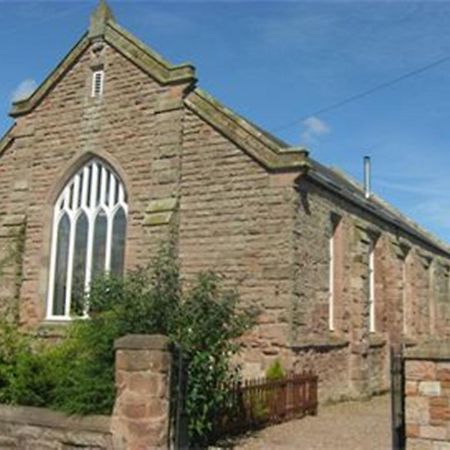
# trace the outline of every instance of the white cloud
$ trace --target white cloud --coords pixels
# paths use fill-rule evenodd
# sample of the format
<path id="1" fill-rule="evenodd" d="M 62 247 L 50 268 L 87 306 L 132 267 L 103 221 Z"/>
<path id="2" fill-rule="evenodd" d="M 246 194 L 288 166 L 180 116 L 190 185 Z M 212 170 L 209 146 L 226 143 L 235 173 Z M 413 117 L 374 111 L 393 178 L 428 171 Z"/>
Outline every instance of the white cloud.
<path id="1" fill-rule="evenodd" d="M 316 142 L 318 138 L 329 133 L 331 131 L 329 126 L 323 121 L 316 117 L 312 116 L 305 119 L 302 123 L 304 129 L 301 135 L 302 140 L 306 142 Z"/>
<path id="2" fill-rule="evenodd" d="M 32 93 L 36 90 L 37 86 L 37 84 L 35 80 L 31 79 L 26 79 L 22 81 L 12 93 L 11 96 L 12 101 L 15 102 L 26 99 L 26 98 L 30 97 Z"/>

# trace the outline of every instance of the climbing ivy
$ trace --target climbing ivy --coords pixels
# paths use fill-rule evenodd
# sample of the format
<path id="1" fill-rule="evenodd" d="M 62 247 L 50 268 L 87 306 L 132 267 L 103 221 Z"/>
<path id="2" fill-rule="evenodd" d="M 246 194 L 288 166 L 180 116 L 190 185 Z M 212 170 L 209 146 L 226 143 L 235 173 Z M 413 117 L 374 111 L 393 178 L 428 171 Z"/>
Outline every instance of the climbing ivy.
<path id="1" fill-rule="evenodd" d="M 25 248 L 26 236 L 26 221 L 24 221 L 18 226 L 13 228 L 9 233 L 9 235 L 3 256 L 0 259 L 0 280 L 5 279 L 8 268 L 13 267 L 14 286 L 12 294 L 9 298 L 4 299 L 5 303 L 3 312 L 7 317 L 8 320 L 15 322 L 19 321 L 19 306 L 20 292 L 23 281 L 23 260 Z"/>

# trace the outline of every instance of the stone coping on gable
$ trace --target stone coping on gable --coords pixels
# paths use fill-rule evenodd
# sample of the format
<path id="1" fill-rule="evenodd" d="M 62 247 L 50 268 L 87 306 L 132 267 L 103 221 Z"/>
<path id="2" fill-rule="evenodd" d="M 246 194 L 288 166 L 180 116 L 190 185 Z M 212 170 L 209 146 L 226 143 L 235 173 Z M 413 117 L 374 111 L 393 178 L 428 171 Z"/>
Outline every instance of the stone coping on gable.
<path id="1" fill-rule="evenodd" d="M 300 172 L 309 170 L 309 152 L 303 147 L 290 147 L 270 134 L 255 126 L 222 104 L 212 96 L 201 89 L 197 87 L 187 95 L 184 101 L 188 108 L 208 122 L 234 143 L 240 147 L 264 167 L 272 171 L 293 171 Z"/>
<path id="2" fill-rule="evenodd" d="M 53 411 L 45 408 L 24 406 L 15 406 L 0 404 L 0 422 L 5 422 L 35 426 L 52 428 L 67 429 L 73 431 L 90 431 L 109 434 L 111 426 L 111 416 L 93 415 L 83 417 L 79 416 L 69 416 L 61 412 Z"/>
<path id="3" fill-rule="evenodd" d="M 4 135 L 0 137 L 0 157 L 4 151 L 13 140 L 12 134 L 13 130 L 16 126 L 16 124 L 13 124 L 5 133 Z"/>
<path id="4" fill-rule="evenodd" d="M 425 360 L 446 361 L 450 361 L 450 341 L 446 340 L 442 340 L 438 341 L 430 341 L 413 348 L 406 350 L 404 354 L 404 359 L 409 360 Z"/>

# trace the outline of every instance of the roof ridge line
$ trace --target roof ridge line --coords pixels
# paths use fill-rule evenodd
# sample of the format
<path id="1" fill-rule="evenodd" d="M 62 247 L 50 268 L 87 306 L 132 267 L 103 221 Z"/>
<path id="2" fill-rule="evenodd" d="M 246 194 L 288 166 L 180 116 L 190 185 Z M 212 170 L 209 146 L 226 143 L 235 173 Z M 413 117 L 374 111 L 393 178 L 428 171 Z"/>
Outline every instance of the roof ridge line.
<path id="1" fill-rule="evenodd" d="M 422 234 L 429 236 L 433 240 L 445 247 L 450 251 L 450 245 L 444 241 L 422 226 L 414 220 L 404 213 L 397 207 L 392 204 L 388 201 L 374 192 L 370 192 L 370 196 L 383 207 L 406 222 L 412 227 Z M 358 182 L 358 180 L 354 178 L 343 170 L 339 168 L 334 167 L 330 167 L 334 172 L 343 177 L 356 188 L 360 190 L 361 194 L 364 194 L 364 188 L 362 183 Z"/>
<path id="2" fill-rule="evenodd" d="M 373 213 L 380 217 L 383 222 L 393 222 L 395 219 L 395 225 L 404 231 L 418 235 L 424 242 L 437 248 L 444 253 L 450 254 L 450 245 L 445 241 L 441 239 L 424 227 L 420 225 L 383 198 L 372 192 L 371 195 L 372 201 L 365 199 L 363 185 L 340 168 L 326 166 L 315 160 L 312 160 L 313 164 L 312 167 L 316 166 L 315 172 L 319 173 L 323 170 L 328 171 L 342 179 L 341 183 L 346 181 L 357 191 L 358 195 L 353 194 L 354 199 L 364 206 L 368 211 Z M 345 188 L 345 185 L 337 185 L 341 190 L 336 194 L 346 197 L 353 193 Z M 381 211 L 385 215 L 391 215 L 392 219 L 380 216 Z M 377 214 L 376 207 L 382 210 Z M 331 179 L 331 184 L 336 184 Z M 347 193 L 343 192 L 346 189 Z"/>

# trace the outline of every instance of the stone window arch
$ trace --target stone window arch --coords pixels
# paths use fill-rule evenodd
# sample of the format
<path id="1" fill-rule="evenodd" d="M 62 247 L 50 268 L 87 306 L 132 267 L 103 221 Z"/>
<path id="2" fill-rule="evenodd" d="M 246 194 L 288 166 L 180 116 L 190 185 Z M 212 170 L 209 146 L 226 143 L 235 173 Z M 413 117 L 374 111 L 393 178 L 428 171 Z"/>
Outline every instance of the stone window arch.
<path id="1" fill-rule="evenodd" d="M 67 320 L 74 316 L 87 316 L 86 306 L 79 301 L 88 290 L 92 279 L 106 272 L 118 275 L 123 274 L 128 207 L 127 195 L 124 185 L 113 169 L 99 158 L 92 158 L 65 184 L 54 205 L 47 307 L 47 320 Z"/>

